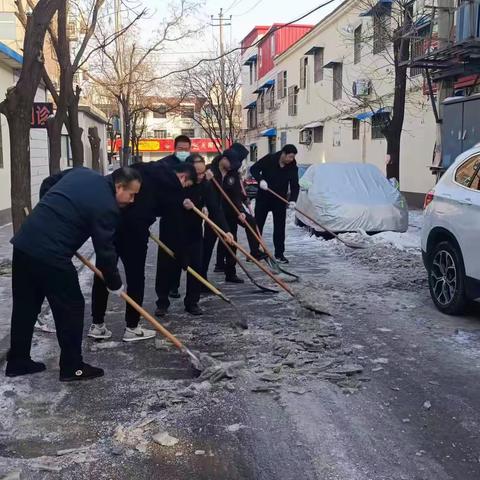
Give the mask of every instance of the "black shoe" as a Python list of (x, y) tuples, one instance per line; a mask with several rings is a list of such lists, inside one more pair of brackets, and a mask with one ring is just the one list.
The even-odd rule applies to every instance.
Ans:
[(260, 261), (265, 260), (269, 258), (267, 254), (263, 252), (259, 252), (251, 255), (258, 261)]
[(234, 276), (227, 276), (225, 279), (226, 282), (230, 283), (241, 284), (245, 283), (243, 279), (240, 278), (236, 275), (232, 275)]
[(62, 373), (61, 371), (59, 380), (62, 382), (67, 382), (82, 381), (94, 379), (100, 377), (104, 376), (104, 370), (100, 368), (95, 367), (85, 363), (83, 363), (78, 369), (72, 372), (68, 372)]
[(188, 305), (190, 306), (185, 306), (185, 311), (194, 316), (199, 316), (203, 315), (203, 310), (197, 305)]
[(175, 299), (179, 299), (181, 296), (177, 289), (173, 290), (172, 289), (169, 293), (169, 297)]
[(225, 266), (223, 265), (215, 265), (214, 272), (217, 273), (224, 272), (225, 270)]
[(46, 365), (40, 362), (36, 362), (30, 359), (25, 359), (21, 360), (11, 360), (7, 362), (5, 374), (8, 377), (13, 377), (25, 375), (30, 374), (38, 373), (46, 370)]
[(168, 312), (168, 308), (164, 307), (158, 307), (155, 311), (155, 316), (160, 317), (164, 317), (166, 316)]
[(282, 254), (283, 255), (275, 255), (276, 260), (280, 263), (285, 264), (289, 264), (289, 260)]

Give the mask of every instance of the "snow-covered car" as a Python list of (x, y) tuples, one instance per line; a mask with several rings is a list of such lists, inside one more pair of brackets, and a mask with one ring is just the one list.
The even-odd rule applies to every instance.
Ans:
[[(375, 233), (387, 231), (404, 232), (408, 229), (408, 208), (405, 200), (402, 195), (385, 177), (376, 166), (370, 164), (356, 163), (313, 164), (305, 173), (300, 181), (301, 190), (297, 203), (298, 208), (334, 232), (338, 233), (363, 231), (369, 233)], [(322, 230), (307, 218), (297, 212), (296, 217), (297, 224), (307, 226), (322, 235)]]
[(422, 251), (424, 263), (428, 273), (429, 286), (432, 299), (438, 309), (447, 314), (458, 315), (464, 312), (469, 301), (480, 299), (480, 258), (478, 254), (480, 239), (480, 147), (475, 147), (458, 156), (454, 163), (446, 171), (432, 191), (426, 195), (424, 209), (424, 222), (422, 230)]

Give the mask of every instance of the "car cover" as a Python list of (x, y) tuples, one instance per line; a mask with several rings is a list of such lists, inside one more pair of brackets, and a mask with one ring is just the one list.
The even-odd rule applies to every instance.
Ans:
[[(408, 210), (406, 202), (403, 196), (386, 178), (376, 166), (370, 164), (348, 163), (311, 165), (300, 181), (301, 192), (297, 202), (298, 208), (335, 232), (347, 232), (358, 231), (375, 232), (388, 231), (405, 232), (408, 228)], [(323, 231), (312, 222), (297, 212), (297, 218), (306, 225), (318, 231)]]

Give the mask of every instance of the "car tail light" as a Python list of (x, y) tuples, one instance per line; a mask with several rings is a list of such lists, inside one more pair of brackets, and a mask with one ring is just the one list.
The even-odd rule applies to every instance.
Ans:
[(424, 207), (422, 208), (426, 209), (431, 202), (433, 201), (434, 197), (434, 191), (432, 190), (426, 194), (424, 202)]

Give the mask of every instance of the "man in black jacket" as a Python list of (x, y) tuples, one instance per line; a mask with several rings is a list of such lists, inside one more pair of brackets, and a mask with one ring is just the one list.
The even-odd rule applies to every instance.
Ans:
[[(239, 215), (217, 190), (229, 229), (235, 239), (237, 238), (238, 225), (244, 226), (247, 221), (253, 222), (253, 218), (244, 214), (243, 201), (243, 195), (241, 185), (241, 180), (239, 170), (243, 161), (248, 156), (248, 151), (241, 144), (235, 143), (212, 161), (211, 170), (214, 177), (220, 185), (241, 214)], [(226, 250), (223, 245), (219, 245), (220, 252), (219, 256), (225, 259), (225, 278), (227, 282), (234, 283), (244, 283), (244, 281), (236, 275), (236, 261)], [(217, 235), (213, 232), (211, 228), (206, 226), (205, 231), (204, 260), (203, 258), (203, 275), (206, 277), (211, 258), (217, 239)], [(261, 259), (265, 257), (260, 251), (258, 242), (247, 228), (246, 233), (252, 255), (258, 259)], [(232, 248), (234, 252), (237, 250)]]
[(44, 371), (46, 366), (29, 358), (34, 325), (43, 302), (46, 297), (53, 313), (60, 350), (60, 381), (86, 380), (102, 376), (103, 370), (84, 363), (82, 356), (82, 341), (84, 310), (84, 300), (79, 284), (77, 272), (72, 262), (72, 257), (88, 238), (92, 238), (98, 265), (104, 276), (107, 287), (111, 292), (120, 295), (123, 290), (122, 282), (117, 267), (117, 259), (113, 239), (120, 216), (119, 207), (124, 207), (133, 202), (141, 184), (141, 176), (129, 167), (116, 170), (111, 176), (105, 177), (87, 168), (76, 168), (61, 178), (43, 197), (11, 241), (14, 247), (13, 258), (12, 290), (13, 302), (11, 334), (11, 343), (5, 375), (12, 377)]
[[(170, 168), (157, 162), (135, 164), (131, 167), (142, 175), (143, 183), (135, 203), (123, 213), (115, 241), (117, 252), (124, 266), (127, 284), (127, 292), (139, 305), (143, 303), (145, 284), (145, 269), (150, 227), (158, 217), (171, 219), (172, 230), (175, 241), (173, 249), (183, 268), (188, 264), (184, 226), (181, 221), (184, 208), (191, 208), (191, 202), (185, 198), (184, 189), (196, 181), (196, 172), (193, 166), (185, 163)], [(87, 336), (97, 339), (106, 339), (111, 337), (111, 333), (104, 324), (108, 298), (108, 293), (101, 282), (95, 278), (92, 293), (92, 311), (93, 323)], [(155, 336), (155, 332), (139, 326), (140, 316), (136, 310), (127, 305), (125, 314), (126, 326), (123, 341), (130, 342), (145, 340)]]
[[(186, 160), (195, 167), (197, 174), (197, 183), (185, 190), (186, 195), (199, 210), (207, 210), (210, 218), (226, 231), (229, 232), (229, 227), (227, 223), (217, 195), (211, 183), (205, 179), (206, 168), (205, 159), (201, 155), (193, 154)], [(181, 267), (178, 261), (172, 259), (160, 249), (159, 254), (159, 263), (161, 267), (156, 283), (158, 295), (156, 316), (165, 316), (170, 305), (169, 296), (173, 292), (178, 292), (181, 275)], [(196, 272), (201, 272), (202, 268), (203, 244), (203, 221), (198, 215), (191, 211), (185, 211), (182, 218), (185, 223), (187, 247), (189, 254), (189, 264)], [(202, 315), (202, 311), (198, 304), (200, 297), (202, 284), (188, 273), (186, 295), (184, 300), (185, 310), (192, 315)], [(169, 237), (171, 228), (168, 217), (161, 225), (162, 240), (170, 248), (174, 245)], [(232, 241), (233, 236), (229, 234)]]
[(286, 199), (290, 189), (290, 207), (293, 209), (299, 194), (299, 190), (298, 169), (295, 158), (298, 149), (293, 145), (285, 145), (281, 151), (274, 154), (267, 155), (254, 164), (250, 170), (252, 175), (259, 183), (259, 188), (256, 199), (255, 212), (255, 217), (259, 227), (262, 232), (269, 212), (272, 211), (274, 228), (273, 237), (276, 259), (282, 263), (289, 263), (284, 255), (285, 247), (286, 204), (267, 191), (268, 187)]

